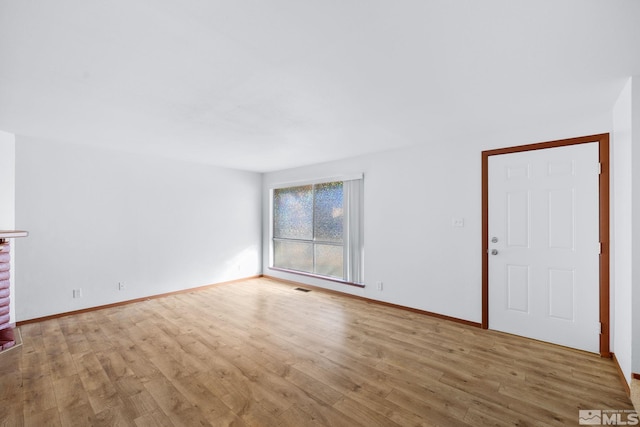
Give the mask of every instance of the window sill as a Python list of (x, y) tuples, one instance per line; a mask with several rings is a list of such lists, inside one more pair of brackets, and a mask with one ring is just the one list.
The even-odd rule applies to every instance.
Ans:
[(293, 274), (314, 278), (325, 280), (342, 284), (361, 288), (365, 288), (365, 284), (351, 282), (336, 278), (325, 276), (299, 271), (275, 267), (269, 267), (270, 270), (278, 271)]

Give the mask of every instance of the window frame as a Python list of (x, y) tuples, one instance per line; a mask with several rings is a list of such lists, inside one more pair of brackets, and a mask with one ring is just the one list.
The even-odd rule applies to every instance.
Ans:
[[(274, 195), (276, 190), (304, 186), (325, 184), (335, 182), (343, 182), (343, 187), (346, 181), (360, 180), (362, 186), (363, 174), (356, 175), (341, 176), (309, 180), (274, 184), (269, 187), (269, 269), (276, 271), (299, 275), (357, 287), (364, 288), (364, 277), (362, 265), (363, 261), (362, 214), (363, 203), (361, 193), (358, 208), (360, 217), (358, 221), (360, 240), (357, 248), (352, 248), (349, 237), (345, 235), (352, 225), (346, 223), (343, 232), (343, 242), (339, 243), (321, 240), (321, 241), (302, 239), (274, 238)], [(351, 256), (351, 252), (355, 250), (360, 252), (359, 268), (360, 270), (359, 275), (361, 280), (357, 282), (345, 279), (347, 266), (343, 265), (343, 277), (327, 276), (311, 272), (290, 269), (274, 266), (274, 242), (278, 240), (316, 244), (342, 246), (343, 248), (343, 257), (345, 264)], [(315, 208), (312, 214), (315, 218)], [(361, 186), (360, 191), (362, 194), (362, 188)]]

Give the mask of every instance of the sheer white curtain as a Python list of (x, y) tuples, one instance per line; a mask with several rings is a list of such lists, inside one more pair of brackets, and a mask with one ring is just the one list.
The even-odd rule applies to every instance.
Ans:
[(344, 279), (349, 282), (358, 283), (363, 283), (364, 278), (363, 275), (364, 242), (363, 229), (363, 195), (364, 191), (362, 178), (359, 179), (347, 180), (343, 182), (343, 205), (345, 214), (344, 217), (344, 235), (343, 237), (345, 245), (344, 257)]

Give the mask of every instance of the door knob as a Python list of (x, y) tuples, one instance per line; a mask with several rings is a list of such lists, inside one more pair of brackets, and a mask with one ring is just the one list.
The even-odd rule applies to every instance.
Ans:
[(492, 249), (491, 252), (492, 255), (496, 255), (498, 254), (498, 250), (496, 249)]

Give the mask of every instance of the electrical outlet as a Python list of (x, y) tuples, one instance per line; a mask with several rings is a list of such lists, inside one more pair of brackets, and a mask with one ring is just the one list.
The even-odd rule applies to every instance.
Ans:
[(383, 289), (383, 283), (382, 281), (378, 281), (376, 285), (377, 285), (377, 289), (378, 291), (382, 291)]
[(118, 290), (122, 291), (126, 289), (126, 285), (125, 282), (118, 282)]
[(82, 290), (80, 289), (74, 289), (73, 292), (73, 298), (81, 298), (82, 296)]

